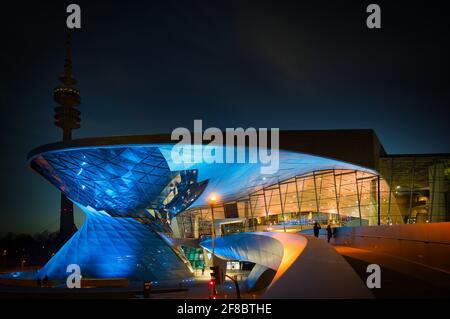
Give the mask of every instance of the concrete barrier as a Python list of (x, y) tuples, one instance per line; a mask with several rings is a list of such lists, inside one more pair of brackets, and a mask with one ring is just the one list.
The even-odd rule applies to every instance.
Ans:
[(442, 222), (444, 223), (415, 224), (384, 226), (358, 227), (344, 227), (336, 229), (336, 235), (333, 241), (335, 244), (370, 250), (395, 256), (430, 267), (443, 272), (450, 273), (450, 222)]

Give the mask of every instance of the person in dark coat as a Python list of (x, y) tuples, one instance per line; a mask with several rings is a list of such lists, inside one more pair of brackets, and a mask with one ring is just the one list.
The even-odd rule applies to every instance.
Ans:
[(330, 224), (328, 224), (327, 229), (327, 240), (329, 244), (331, 237), (332, 239), (332, 229)]
[(317, 223), (319, 222), (315, 222), (313, 228), (314, 236), (318, 238), (319, 236), (319, 232), (321, 228), (321, 226)]

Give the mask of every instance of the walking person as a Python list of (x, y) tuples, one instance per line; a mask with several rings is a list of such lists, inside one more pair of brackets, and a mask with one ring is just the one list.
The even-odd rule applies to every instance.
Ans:
[(328, 224), (326, 231), (327, 229), (327, 240), (329, 244), (330, 240), (331, 239), (333, 234), (331, 233), (333, 232), (330, 224)]
[(319, 222), (315, 222), (313, 228), (314, 236), (318, 238), (319, 238), (319, 232), (321, 228), (321, 226), (317, 223)]

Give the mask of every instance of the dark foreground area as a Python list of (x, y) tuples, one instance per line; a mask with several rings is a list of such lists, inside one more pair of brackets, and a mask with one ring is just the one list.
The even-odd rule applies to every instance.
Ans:
[(364, 282), (369, 274), (366, 271), (368, 264), (378, 264), (381, 268), (381, 288), (371, 290), (374, 295), (377, 299), (407, 298), (434, 299), (450, 298), (450, 274), (432, 268), (390, 255), (359, 249), (346, 247), (336, 247), (337, 251), (342, 254), (347, 261), (357, 273)]

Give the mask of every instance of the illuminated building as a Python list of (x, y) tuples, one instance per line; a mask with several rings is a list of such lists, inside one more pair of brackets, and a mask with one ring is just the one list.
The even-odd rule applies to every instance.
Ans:
[[(66, 266), (71, 263), (80, 264), (84, 276), (99, 277), (125, 277), (138, 280), (181, 280), (188, 277), (191, 264), (173, 238), (200, 238), (211, 234), (211, 208), (207, 197), (212, 193), (220, 194), (220, 201), (214, 205), (217, 237), (232, 233), (267, 230), (280, 231), (296, 231), (311, 227), (312, 222), (330, 223), (336, 226), (356, 226), (448, 220), (449, 172), (450, 157), (446, 155), (412, 156), (412, 170), (407, 156), (387, 156), (373, 133), (367, 130), (355, 131), (281, 132), (279, 167), (277, 174), (261, 175), (260, 164), (240, 163), (175, 163), (171, 157), (172, 144), (168, 136), (159, 135), (80, 139), (44, 145), (29, 153), (29, 165), (54, 185), (86, 213), (86, 222), (79, 230), (40, 272), (41, 276), (47, 275), (51, 278), (64, 278)], [(308, 137), (315, 134), (315, 145), (307, 145), (312, 141)], [(343, 133), (356, 138), (342, 138)], [(324, 133), (329, 139), (319, 139)], [(204, 263), (196, 263), (197, 267), (204, 267)]]

